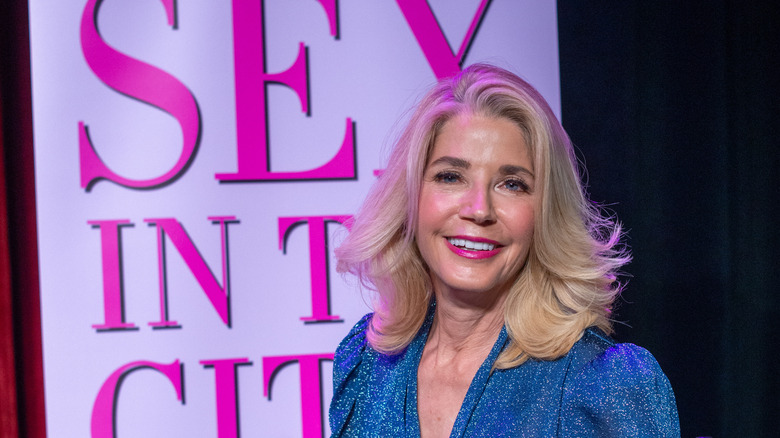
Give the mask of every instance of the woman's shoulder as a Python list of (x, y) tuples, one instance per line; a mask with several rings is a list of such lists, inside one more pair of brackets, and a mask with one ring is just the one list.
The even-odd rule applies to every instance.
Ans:
[(334, 380), (339, 378), (343, 379), (354, 369), (360, 364), (363, 355), (368, 347), (367, 332), (374, 313), (368, 313), (359, 320), (340, 343), (334, 355)]
[(572, 348), (569, 354), (571, 359), (570, 372), (582, 378), (595, 377), (601, 378), (605, 377), (624, 378), (632, 379), (665, 377), (655, 357), (645, 348), (629, 343), (618, 343), (598, 329), (590, 328), (584, 332), (582, 337)]
[(354, 408), (355, 403), (360, 393), (361, 387), (365, 379), (359, 376), (366, 374), (360, 371), (361, 365), (365, 362), (364, 355), (369, 348), (366, 334), (373, 314), (369, 313), (358, 321), (338, 346), (334, 356), (333, 371), (333, 380), (334, 390), (329, 412), (331, 430), (334, 436), (339, 436)]
[(570, 411), (563, 417), (570, 419), (561, 426), (574, 427), (588, 422), (591, 427), (621, 436), (679, 436), (679, 423), (674, 394), (669, 381), (655, 358), (648, 350), (630, 343), (617, 343), (598, 329), (587, 329), (569, 353), (570, 361), (567, 380), (564, 390), (564, 409)]

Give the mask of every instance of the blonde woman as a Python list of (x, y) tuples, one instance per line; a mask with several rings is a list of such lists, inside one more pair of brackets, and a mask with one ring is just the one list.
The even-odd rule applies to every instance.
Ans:
[(671, 386), (652, 355), (638, 346), (611, 341), (610, 309), (620, 290), (615, 274), (630, 258), (620, 241), (620, 226), (601, 214), (585, 196), (570, 140), (544, 99), (534, 88), (507, 70), (479, 64), (437, 84), (420, 103), (393, 150), (388, 165), (355, 218), (349, 235), (337, 250), (339, 272), (350, 272), (374, 292), (374, 312), (361, 319), (337, 349), (334, 365), (334, 395), (330, 410), (331, 431), (335, 437), (651, 436), (679, 436), (678, 416)]

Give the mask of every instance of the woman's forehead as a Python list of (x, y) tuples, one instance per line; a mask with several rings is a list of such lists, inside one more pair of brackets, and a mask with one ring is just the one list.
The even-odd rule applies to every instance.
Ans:
[(497, 150), (500, 149), (507, 160), (518, 159), (524, 162), (532, 161), (530, 149), (528, 145), (526, 133), (515, 122), (508, 118), (466, 114), (459, 114), (445, 121), (431, 141), (426, 162), (430, 164), (442, 156), (447, 155), (463, 155), (477, 159)]

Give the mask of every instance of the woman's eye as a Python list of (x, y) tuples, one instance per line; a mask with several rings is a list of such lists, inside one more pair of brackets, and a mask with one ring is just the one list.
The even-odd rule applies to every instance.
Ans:
[(507, 189), (511, 191), (521, 192), (525, 192), (529, 190), (529, 188), (527, 184), (521, 180), (517, 179), (512, 179), (504, 181), (503, 186)]
[(435, 182), (450, 183), (454, 183), (459, 181), (460, 177), (457, 173), (451, 172), (439, 172), (434, 178)]

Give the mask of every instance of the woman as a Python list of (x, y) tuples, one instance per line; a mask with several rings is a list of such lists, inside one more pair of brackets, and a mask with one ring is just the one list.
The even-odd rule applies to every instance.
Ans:
[(329, 414), (333, 436), (357, 437), (642, 436), (679, 436), (676, 403), (669, 382), (649, 352), (631, 344), (616, 344), (606, 335), (611, 333), (610, 308), (621, 289), (615, 280), (617, 271), (630, 257), (619, 243), (620, 227), (601, 214), (584, 195), (571, 142), (545, 101), (534, 88), (510, 72), (488, 65), (475, 65), (435, 86), (422, 100), (392, 152), (389, 163), (356, 216), (349, 235), (337, 251), (338, 271), (355, 273), (363, 285), (375, 291), (374, 313), (363, 318), (337, 348), (334, 365), (334, 395)]

